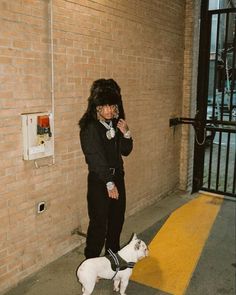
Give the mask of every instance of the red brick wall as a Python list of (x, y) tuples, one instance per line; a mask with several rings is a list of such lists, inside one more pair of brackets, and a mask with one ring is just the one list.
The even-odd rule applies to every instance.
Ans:
[[(125, 160), (127, 191), (127, 215), (131, 214), (179, 187), (181, 129), (169, 129), (169, 118), (180, 114), (182, 110), (182, 98), (184, 51), (185, 1), (180, 0), (138, 1), (124, 1), (54, 0), (55, 87), (55, 165), (36, 169), (33, 162), (22, 161), (22, 147), (21, 112), (51, 111), (50, 86), (50, 17), (48, 1), (40, 0), (0, 0), (0, 155), (1, 159), (0, 178), (0, 290), (5, 290), (41, 267), (72, 249), (81, 243), (81, 237), (71, 235), (71, 231), (80, 225), (85, 232), (87, 225), (86, 188), (87, 169), (80, 146), (77, 122), (85, 110), (90, 86), (94, 79), (114, 77), (121, 86), (127, 119), (134, 138), (134, 152)], [(36, 215), (36, 204), (41, 201), (46, 201), (47, 210), (41, 215)], [(41, 165), (49, 163), (49, 159), (39, 161)]]

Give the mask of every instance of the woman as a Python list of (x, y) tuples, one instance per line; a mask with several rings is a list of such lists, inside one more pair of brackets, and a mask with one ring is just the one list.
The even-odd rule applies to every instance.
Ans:
[(112, 79), (101, 79), (94, 81), (91, 87), (87, 110), (79, 121), (81, 145), (89, 171), (88, 178), (87, 198), (88, 204), (89, 223), (85, 251), (86, 258), (90, 258), (99, 256), (105, 244), (105, 252), (109, 249), (116, 253), (120, 248), (120, 235), (123, 227), (126, 201), (123, 164), (122, 156), (128, 156), (132, 150), (133, 143), (129, 129), (125, 119), (120, 88), (116, 82)]

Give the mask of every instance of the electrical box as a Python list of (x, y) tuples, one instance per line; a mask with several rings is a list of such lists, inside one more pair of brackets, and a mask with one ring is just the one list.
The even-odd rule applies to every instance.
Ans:
[(34, 113), (30, 114), (21, 114), (22, 120), (23, 144), (23, 160), (33, 160), (45, 157), (52, 156), (54, 152), (53, 131), (53, 120), (52, 113)]

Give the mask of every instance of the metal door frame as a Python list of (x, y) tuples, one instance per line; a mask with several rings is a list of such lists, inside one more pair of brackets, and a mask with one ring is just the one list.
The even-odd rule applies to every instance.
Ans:
[[(210, 120), (206, 120), (207, 110), (207, 106), (209, 75), (210, 46), (211, 34), (211, 16), (216, 13), (236, 12), (236, 9), (231, 8), (229, 9), (223, 9), (216, 11), (208, 11), (208, 1), (203, 0), (201, 4), (201, 14), (200, 35), (199, 58), (198, 70), (197, 91), (197, 109), (198, 121), (205, 122), (204, 124), (200, 124), (200, 128), (198, 130), (198, 138), (200, 141), (205, 139), (204, 138), (206, 130), (210, 130), (213, 128), (207, 127), (206, 122)], [(205, 190), (211, 192), (229, 196), (236, 197), (235, 192), (235, 175), (236, 163), (234, 163), (234, 180), (232, 193), (219, 191), (216, 189), (212, 189), (203, 186), (204, 168), (205, 145), (199, 145), (195, 140), (194, 151), (193, 180), (192, 193), (201, 190)], [(219, 132), (229, 132), (225, 129), (217, 128)], [(224, 124), (222, 116), (221, 117), (221, 121), (217, 122)], [(234, 73), (234, 82), (235, 80), (235, 71)], [(235, 133), (234, 129), (233, 131), (228, 131)], [(230, 125), (230, 122), (227, 124)], [(234, 42), (235, 45), (235, 39)]]

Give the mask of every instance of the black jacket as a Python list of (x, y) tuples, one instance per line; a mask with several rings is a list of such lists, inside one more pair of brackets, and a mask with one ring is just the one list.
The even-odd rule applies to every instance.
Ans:
[(81, 145), (89, 171), (95, 172), (101, 180), (105, 183), (112, 181), (114, 176), (110, 168), (115, 168), (123, 171), (123, 163), (122, 156), (128, 156), (132, 150), (133, 146), (133, 142), (132, 138), (128, 139), (123, 137), (122, 133), (116, 127), (116, 134), (114, 138), (109, 140), (106, 136), (107, 129), (98, 121), (92, 121), (88, 123), (87, 127), (80, 131), (80, 135)]

